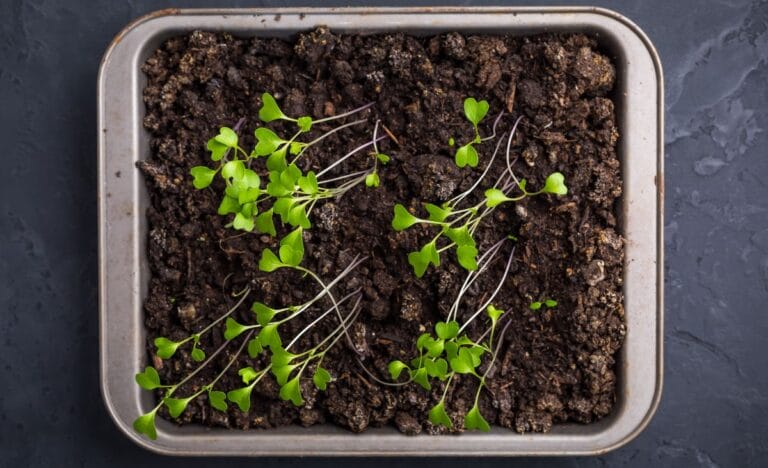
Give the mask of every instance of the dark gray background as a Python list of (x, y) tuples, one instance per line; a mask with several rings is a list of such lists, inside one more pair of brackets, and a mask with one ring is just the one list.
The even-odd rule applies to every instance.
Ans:
[[(615, 9), (640, 24), (659, 50), (666, 78), (666, 363), (664, 396), (657, 415), (645, 432), (624, 448), (599, 458), (500, 460), (442, 460), (439, 465), (481, 467), (514, 464), (541, 466), (768, 466), (768, 352), (763, 346), (768, 332), (768, 2), (762, 1), (656, 1), (592, 2)], [(102, 53), (113, 36), (134, 17), (168, 6), (212, 6), (215, 1), (88, 1), (0, 0), (0, 278), (0, 466), (81, 466), (127, 465), (189, 467), (213, 464), (211, 460), (163, 458), (141, 450), (121, 435), (106, 415), (98, 390), (96, 187), (96, 73)], [(217, 464), (273, 466), (358, 466), (361, 460), (259, 460), (216, 460)], [(369, 467), (438, 465), (415, 460), (399, 459), (366, 461)], [(225, 1), (220, 6), (284, 6), (298, 2)], [(392, 1), (390, 5), (445, 4), (498, 4), (503, 2), (445, 2)]]

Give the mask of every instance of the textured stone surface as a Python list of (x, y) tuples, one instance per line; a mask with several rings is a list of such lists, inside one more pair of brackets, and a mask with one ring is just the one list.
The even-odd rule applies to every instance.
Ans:
[[(655, 418), (645, 432), (626, 447), (599, 458), (517, 460), (443, 460), (439, 466), (499, 467), (517, 463), (528, 466), (768, 466), (768, 353), (763, 349), (768, 327), (768, 4), (764, 1), (658, 1), (594, 2), (621, 11), (642, 26), (658, 48), (665, 66), (667, 107), (666, 152), (666, 361), (664, 398)], [(89, 466), (120, 465), (207, 466), (211, 461), (161, 458), (139, 449), (122, 436), (106, 416), (98, 390), (95, 140), (95, 79), (100, 56), (113, 35), (132, 18), (161, 6), (150, 1), (71, 2), (4, 0), (0, 3), (0, 132), (4, 176), (0, 188), (0, 355), (0, 466)], [(356, 466), (360, 461), (307, 460), (280, 462), (280, 466)], [(370, 461), (369, 466), (418, 466), (414, 460)], [(210, 0), (166, 1), (163, 6), (210, 6)], [(294, 2), (227, 2), (231, 6), (287, 5)], [(253, 460), (230, 460), (234, 465), (253, 466)], [(259, 466), (278, 466), (278, 460), (263, 459)], [(416, 5), (418, 1), (382, 3)]]

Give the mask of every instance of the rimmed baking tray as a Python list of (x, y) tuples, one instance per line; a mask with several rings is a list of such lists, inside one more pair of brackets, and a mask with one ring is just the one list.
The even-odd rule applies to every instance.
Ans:
[[(164, 10), (139, 18), (119, 33), (108, 48), (101, 63), (98, 81), (98, 157), (100, 341), (101, 390), (107, 410), (119, 428), (134, 442), (157, 453), (184, 455), (478, 456), (599, 454), (617, 448), (635, 437), (647, 425), (660, 399), (662, 380), (663, 310), (662, 246), (663, 186), (663, 82), (660, 62), (651, 42), (637, 26), (616, 12), (595, 8), (490, 8), (331, 8)], [(626, 239), (624, 285), (627, 334), (618, 365), (618, 402), (612, 414), (595, 425), (557, 424), (549, 434), (520, 434), (498, 427), (487, 433), (434, 436), (405, 436), (390, 428), (372, 429), (356, 435), (334, 426), (290, 427), (271, 430), (238, 431), (190, 426), (178, 427), (158, 417), (158, 438), (154, 442), (139, 436), (131, 427), (132, 420), (150, 408), (152, 396), (135, 385), (133, 375), (147, 364), (142, 305), (149, 281), (145, 251), (147, 194), (141, 177), (134, 163), (149, 156), (148, 136), (142, 127), (144, 108), (141, 96), (145, 80), (139, 67), (166, 38), (199, 29), (226, 31), (240, 35), (284, 37), (321, 25), (340, 32), (367, 33), (402, 31), (422, 36), (451, 31), (486, 34), (532, 34), (544, 32), (582, 32), (598, 36), (601, 48), (611, 54), (617, 69), (617, 86), (614, 94), (620, 134), (618, 153), (621, 159), (624, 187), (621, 218), (622, 232)]]

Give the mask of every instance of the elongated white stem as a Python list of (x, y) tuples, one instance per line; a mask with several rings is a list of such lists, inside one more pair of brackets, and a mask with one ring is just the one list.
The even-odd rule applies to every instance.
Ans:
[(359, 171), (352, 173), (343, 175), (329, 179), (326, 179), (321, 182), (325, 184), (358, 176), (365, 174), (367, 175), (370, 171), (368, 170), (361, 170), (363, 171)]
[[(489, 136), (481, 139), (481, 142), (491, 140), (496, 137), (496, 132), (497, 126), (504, 113), (502, 110), (493, 122), (492, 131), (492, 135)], [(503, 139), (503, 135), (501, 138)]]
[(503, 134), (497, 143), (495, 150), (492, 155), (492, 156), (485, 169), (481, 175), (476, 181), (469, 189), (453, 199), (449, 201), (449, 204), (453, 206), (458, 204), (466, 197), (476, 189), (485, 177), (489, 171), (500, 149), (503, 138)]
[(459, 330), (459, 334), (481, 313), (485, 310), (488, 305), (490, 305), (493, 300), (500, 290), (504, 283), (507, 277), (512, 261), (514, 257), (515, 247), (513, 247), (506, 265), (505, 270), (502, 277), (493, 293), (483, 305), (477, 309), (475, 313), (461, 326)]
[(332, 169), (353, 155), (362, 150), (368, 147), (373, 145), (374, 141), (378, 141), (382, 140), (386, 138), (386, 136), (382, 136), (375, 140), (370, 141), (354, 149), (318, 173), (317, 176), (319, 178), (324, 174)]
[(478, 270), (469, 272), (463, 284), (458, 293), (456, 298), (449, 311), (448, 320), (453, 320), (457, 317), (459, 305), (464, 294), (479, 276), (484, 272), (498, 252), (501, 246), (506, 239), (501, 239), (480, 256), (478, 260)]
[[(297, 342), (301, 337), (330, 313), (334, 311), (334, 307), (331, 307), (328, 309), (306, 326), (296, 335), (286, 348), (291, 346)], [(350, 293), (339, 300), (339, 305), (342, 305), (344, 303), (350, 298), (360, 292), (360, 288), (359, 288), (351, 293)]]
[[(246, 286), (246, 288), (241, 294), (242, 296), (238, 302), (224, 314), (211, 323), (199, 332), (196, 333), (196, 335), (202, 335), (224, 319), (228, 317), (236, 310), (240, 307), (247, 297), (250, 292), (250, 288)], [(187, 339), (191, 339), (193, 335)]]
[(507, 143), (506, 152), (506, 158), (507, 168), (509, 173), (513, 178), (516, 184), (519, 185), (519, 182), (512, 169), (512, 163), (510, 160), (510, 154), (511, 144), (517, 128), (519, 123), (523, 117), (521, 115), (516, 121), (512, 129)]
[(324, 118), (313, 121), (313, 124), (321, 123), (334, 120), (340, 119), (353, 114), (360, 112), (373, 106), (376, 102), (371, 102), (355, 109), (348, 111), (344, 113)]

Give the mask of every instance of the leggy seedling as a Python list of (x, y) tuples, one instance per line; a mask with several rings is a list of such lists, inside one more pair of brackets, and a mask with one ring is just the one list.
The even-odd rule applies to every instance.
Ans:
[[(283, 223), (296, 227), (300, 226), (306, 229), (310, 227), (309, 214), (319, 200), (341, 196), (351, 188), (366, 181), (366, 175), (358, 174), (354, 177), (340, 177), (330, 180), (319, 180), (320, 176), (343, 160), (376, 143), (377, 139), (370, 143), (360, 146), (318, 174), (312, 171), (303, 173), (296, 162), (310, 148), (329, 136), (348, 127), (365, 123), (366, 118), (341, 125), (308, 142), (301, 142), (296, 139), (301, 135), (311, 130), (314, 125), (346, 117), (369, 108), (372, 103), (339, 115), (316, 120), (308, 116), (296, 118), (287, 117), (270, 94), (264, 93), (262, 97), (263, 104), (259, 114), (263, 121), (285, 120), (297, 123), (298, 130), (292, 137), (286, 140), (267, 127), (261, 127), (254, 130), (257, 143), (251, 152), (247, 152), (240, 146), (237, 131), (224, 126), (207, 144), (211, 159), (217, 167), (197, 166), (192, 168), (193, 184), (197, 189), (203, 189), (211, 185), (217, 174), (225, 181), (225, 190), (217, 211), (221, 216), (235, 215), (230, 225), (235, 229), (276, 235), (273, 215), (279, 215)], [(264, 189), (260, 176), (252, 167), (254, 162), (265, 156), (270, 181)], [(343, 179), (344, 183), (338, 186), (327, 185)], [(286, 161), (289, 154), (295, 157), (290, 161)], [(372, 170), (375, 175), (375, 164)]]
[[(458, 167), (462, 168), (466, 166), (477, 167), (479, 160), (478, 154), (475, 145), (480, 143), (485, 140), (480, 136), (478, 127), (479, 123), (485, 118), (489, 109), (489, 103), (485, 100), (477, 101), (474, 97), (469, 97), (465, 99), (463, 104), (465, 117), (472, 124), (474, 132), (474, 138), (456, 150), (455, 157), (455, 162)], [(452, 137), (448, 144), (453, 147), (454, 141)]]
[[(396, 231), (402, 231), (416, 224), (433, 225), (440, 229), (436, 235), (418, 251), (409, 253), (408, 260), (417, 277), (422, 277), (429, 265), (440, 266), (440, 253), (455, 247), (457, 259), (460, 265), (469, 271), (476, 270), (478, 250), (473, 236), (481, 221), (491, 214), (496, 207), (504, 203), (518, 201), (527, 197), (547, 193), (564, 196), (567, 192), (562, 173), (554, 172), (547, 177), (543, 188), (535, 192), (526, 191), (527, 184), (525, 179), (518, 181), (508, 163), (508, 168), (497, 180), (493, 187), (486, 190), (484, 199), (472, 206), (460, 209), (460, 203), (479, 186), (489, 171), (499, 151), (502, 140), (500, 139), (486, 168), (473, 185), (466, 191), (440, 205), (429, 203), (422, 203), (428, 215), (423, 219), (412, 214), (401, 204), (395, 204), (392, 226)], [(522, 193), (511, 198), (509, 194), (516, 188)], [(437, 243), (444, 236), (448, 238), (448, 242), (441, 246)], [(508, 141), (512, 140), (517, 124), (514, 125)], [(507, 159), (509, 159), (510, 143), (507, 145)]]
[[(289, 235), (282, 251), (285, 259), (297, 265), (290, 265), (279, 259), (280, 267), (290, 266), (315, 278), (322, 288), (313, 298), (303, 304), (281, 308), (271, 308), (260, 302), (255, 302), (251, 307), (256, 324), (241, 324), (230, 316), (236, 311), (251, 291), (247, 288), (239, 294), (241, 298), (236, 305), (203, 329), (182, 340), (174, 341), (161, 337), (155, 340), (158, 356), (164, 359), (171, 357), (179, 347), (188, 342), (193, 341), (193, 356), (201, 336), (210, 331), (223, 320), (225, 321), (224, 337), (225, 341), (208, 359), (177, 384), (161, 384), (157, 371), (152, 367), (147, 367), (144, 372), (137, 374), (136, 381), (143, 388), (149, 390), (164, 389), (163, 399), (154, 409), (138, 418), (134, 423), (134, 429), (151, 438), (157, 437), (154, 422), (156, 413), (162, 405), (166, 405), (172, 417), (178, 417), (192, 400), (207, 392), (209, 402), (213, 408), (222, 411), (227, 411), (226, 399), (233, 402), (244, 412), (250, 408), (251, 390), (262, 377), (272, 369), (281, 386), (281, 395), (297, 404), (300, 399), (296, 397), (296, 381), (307, 366), (314, 361), (315, 384), (323, 391), (331, 375), (320, 366), (323, 357), (339, 338), (347, 333), (347, 329), (359, 311), (359, 289), (336, 301), (330, 290), (365, 260), (357, 257), (332, 281), (326, 284), (313, 272), (298, 265), (303, 257), (303, 245), (300, 237)], [(296, 356), (305, 358), (298, 376), (290, 381), (281, 381), (285, 366), (281, 366), (281, 359), (285, 359), (287, 351), (305, 334), (333, 311), (337, 312), (340, 325), (316, 346)], [(206, 366), (233, 341), (245, 333), (245, 338), (235, 356), (216, 378), (190, 395), (182, 398), (175, 397), (175, 392)], [(238, 371), (246, 386), (226, 393), (213, 388), (245, 348), (251, 358), (255, 358), (269, 349), (274, 362), (258, 372), (249, 366)], [(306, 313), (316, 302), (328, 295), (332, 300), (333, 306), (313, 320), (296, 335), (288, 346), (283, 348), (279, 330), (280, 326)], [(340, 307), (355, 295), (358, 300), (346, 318), (342, 317)]]
[[(445, 409), (449, 387), (456, 375), (471, 375), (478, 379), (478, 388), (473, 406), (465, 417), (465, 429), (489, 430), (489, 426), (479, 410), (479, 397), (491, 367), (498, 354), (498, 345), (494, 351), (494, 340), (497, 326), (504, 312), (493, 306), (492, 302), (500, 290), (508, 274), (514, 253), (513, 248), (506, 265), (505, 270), (497, 287), (484, 303), (461, 325), (458, 320), (459, 307), (464, 294), (481, 273), (485, 271), (498, 253), (504, 240), (493, 245), (479, 260), (479, 270), (469, 272), (450, 310), (446, 321), (437, 323), (435, 327), (435, 335), (424, 333), (417, 339), (416, 346), (419, 355), (408, 364), (398, 360), (391, 362), (388, 367), (392, 380), (399, 379), (404, 370), (408, 372), (410, 382), (414, 382), (430, 391), (434, 379), (445, 382), (441, 399), (429, 410), (429, 420), (436, 425), (443, 425), (451, 429), (453, 424)], [(484, 310), (490, 321), (490, 328), (476, 340), (472, 340), (464, 331)], [(480, 376), (479, 371), (483, 356), (491, 352), (491, 358), (484, 373)]]

